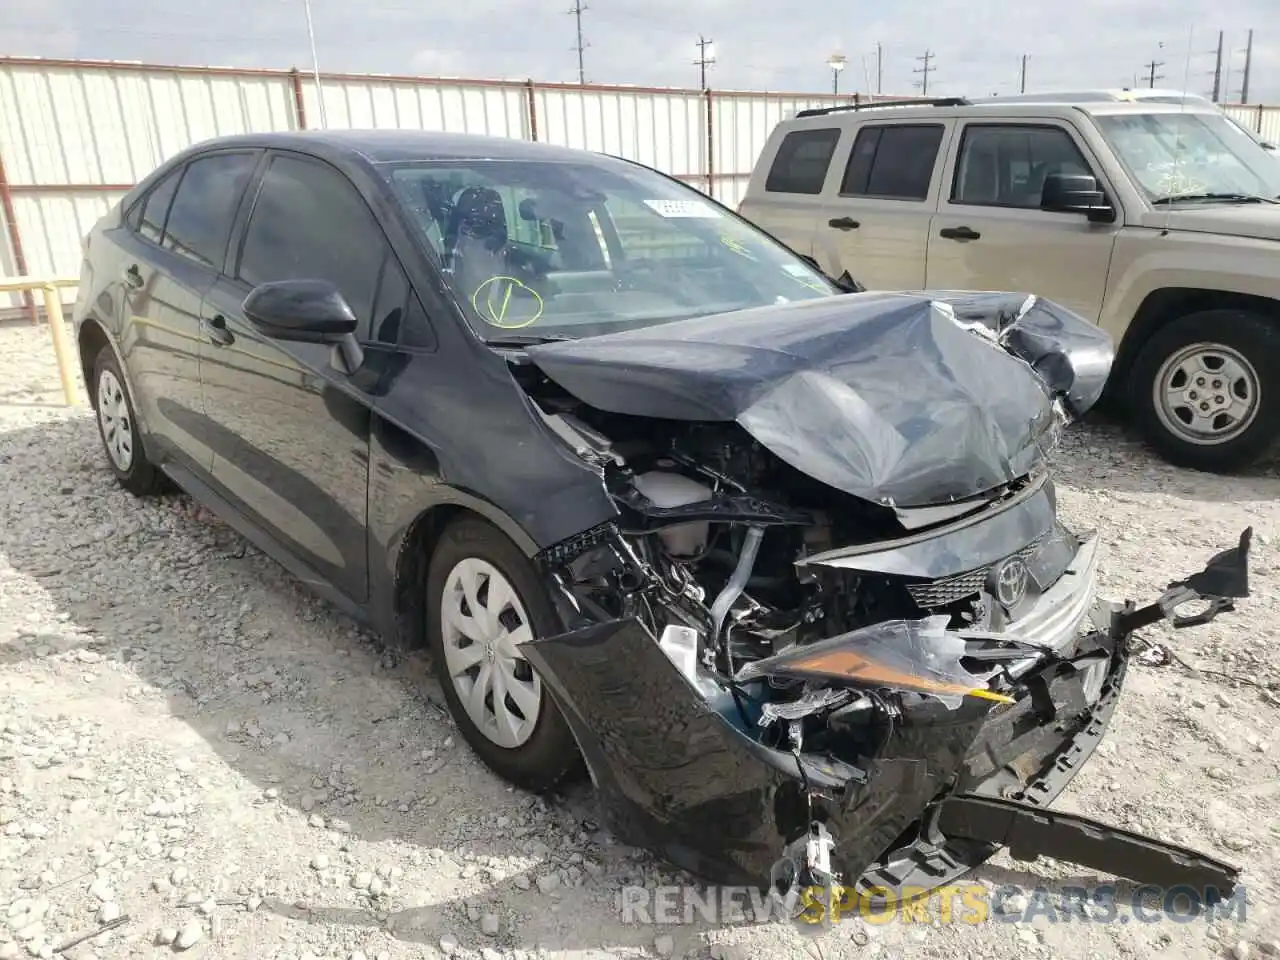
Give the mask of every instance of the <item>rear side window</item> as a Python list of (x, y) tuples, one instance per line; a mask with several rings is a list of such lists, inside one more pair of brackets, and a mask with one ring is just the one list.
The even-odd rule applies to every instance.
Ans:
[(821, 192), (830, 161), (840, 137), (840, 128), (823, 128), (792, 131), (785, 136), (780, 145), (766, 180), (765, 191), (772, 192), (816, 195)]
[[(297, 279), (326, 279), (337, 286), (359, 320), (358, 339), (370, 339), (375, 290), (381, 279), (384, 260), (390, 256), (389, 246), (378, 223), (352, 183), (337, 170), (319, 161), (277, 154), (264, 176), (246, 229), (237, 272), (238, 278), (253, 286), (266, 282)], [(383, 316), (382, 320), (395, 326), (396, 318)]]
[(140, 203), (140, 216), (137, 227), (138, 233), (146, 239), (159, 245), (162, 237), (169, 208), (174, 196), (182, 170), (180, 169), (168, 174)]
[(195, 160), (188, 165), (180, 183), (165, 226), (163, 246), (207, 266), (221, 270), (232, 223), (242, 194), (255, 166), (257, 154), (251, 152), (217, 154)]
[(868, 125), (859, 131), (845, 169), (841, 187), (841, 195), (922, 201), (927, 198), (944, 131), (941, 124)]

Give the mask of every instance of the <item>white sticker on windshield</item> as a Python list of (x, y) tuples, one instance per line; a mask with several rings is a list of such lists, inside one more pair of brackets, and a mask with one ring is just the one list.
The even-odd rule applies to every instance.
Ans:
[(708, 204), (695, 200), (645, 200), (644, 204), (664, 218), (690, 218), (713, 219), (720, 218), (721, 214)]

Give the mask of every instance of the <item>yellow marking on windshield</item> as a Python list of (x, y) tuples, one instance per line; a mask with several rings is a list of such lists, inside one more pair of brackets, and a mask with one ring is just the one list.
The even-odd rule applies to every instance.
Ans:
[(740, 241), (727, 235), (721, 234), (719, 238), (721, 244), (734, 253), (745, 258), (753, 260), (756, 259), (747, 247)]
[[(486, 279), (475, 290), (471, 299), (475, 312), (492, 325), (504, 329), (518, 329), (534, 324), (542, 315), (545, 308), (543, 298), (533, 289), (515, 277), (497, 275)], [(507, 313), (513, 296), (517, 289), (527, 292), (534, 300), (536, 307), (534, 314), (529, 318), (510, 323), (506, 322)], [(485, 297), (485, 309), (481, 308), (479, 301), (481, 293), (492, 285), (504, 281), (506, 285), (503, 289), (500, 303), (495, 304), (492, 289)]]

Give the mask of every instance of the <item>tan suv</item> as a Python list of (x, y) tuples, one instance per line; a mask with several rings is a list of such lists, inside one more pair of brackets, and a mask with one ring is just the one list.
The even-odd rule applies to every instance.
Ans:
[(739, 211), (836, 277), (845, 271), (869, 289), (1022, 290), (1057, 302), (1102, 325), (1120, 344), (1107, 393), (1124, 401), (1134, 422), (1169, 461), (1206, 470), (1231, 470), (1251, 464), (1271, 450), (1280, 427), (1280, 162), (1212, 105), (1141, 103), (983, 102), (949, 99), (804, 111), (776, 127), (758, 161)]

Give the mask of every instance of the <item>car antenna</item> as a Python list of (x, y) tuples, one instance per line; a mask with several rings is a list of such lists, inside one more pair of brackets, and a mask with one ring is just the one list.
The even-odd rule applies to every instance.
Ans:
[[(1178, 134), (1175, 141), (1175, 153), (1173, 169), (1174, 192), (1177, 192), (1180, 174), (1180, 163), (1183, 151), (1184, 122), (1182, 122), (1185, 113), (1194, 35), (1194, 24), (1188, 28), (1188, 38), (1187, 49), (1184, 64), (1184, 81), (1182, 95), (1179, 99), (1179, 115)], [(1162, 236), (1168, 236), (1170, 231), (1172, 211), (1174, 205), (1172, 201), (1164, 205), (1166, 216)]]

